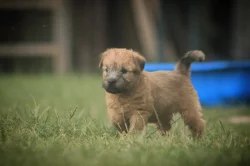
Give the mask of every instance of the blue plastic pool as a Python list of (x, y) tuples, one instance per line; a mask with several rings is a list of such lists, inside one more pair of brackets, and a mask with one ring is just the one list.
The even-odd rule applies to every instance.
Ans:
[[(220, 61), (218, 62), (213, 62), (193, 63), (191, 68), (192, 72), (191, 76), (191, 80), (194, 86), (197, 91), (202, 105), (207, 106), (229, 106), (239, 104), (250, 104), (250, 61), (239, 62), (225, 61)], [(170, 63), (148, 63), (144, 66), (146, 71), (169, 70), (173, 70), (175, 65)]]

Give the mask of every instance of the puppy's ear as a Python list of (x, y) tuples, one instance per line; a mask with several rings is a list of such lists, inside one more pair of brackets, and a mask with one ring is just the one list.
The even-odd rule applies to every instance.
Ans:
[(100, 55), (99, 68), (102, 68), (103, 64), (104, 53), (101, 53)]
[(134, 54), (133, 54), (135, 58), (137, 63), (139, 66), (141, 70), (143, 70), (146, 62), (146, 59), (142, 56), (139, 54), (134, 52)]

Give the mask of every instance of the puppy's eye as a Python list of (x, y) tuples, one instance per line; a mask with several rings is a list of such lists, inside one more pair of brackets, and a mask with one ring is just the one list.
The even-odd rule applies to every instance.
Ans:
[(122, 68), (121, 71), (123, 73), (127, 73), (127, 70), (124, 68)]
[(103, 68), (103, 72), (107, 72), (109, 70), (107, 68)]

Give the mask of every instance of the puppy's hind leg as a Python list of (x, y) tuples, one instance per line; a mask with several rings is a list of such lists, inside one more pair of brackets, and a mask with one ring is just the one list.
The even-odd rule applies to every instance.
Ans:
[(205, 120), (202, 119), (201, 116), (202, 115), (200, 111), (201, 110), (197, 110), (193, 109), (194, 110), (188, 110), (181, 112), (181, 115), (184, 121), (185, 125), (187, 125), (192, 133), (192, 134), (194, 138), (202, 136), (203, 132), (204, 134), (205, 126)]
[(173, 114), (169, 115), (171, 114), (166, 114), (168, 115), (165, 115), (160, 118), (158, 118), (158, 122), (156, 123), (158, 131), (160, 131), (160, 132), (163, 136), (167, 134), (166, 133), (171, 129), (171, 121), (173, 117)]

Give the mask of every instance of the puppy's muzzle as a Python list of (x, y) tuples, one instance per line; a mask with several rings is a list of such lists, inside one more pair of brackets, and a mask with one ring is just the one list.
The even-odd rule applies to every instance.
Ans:
[(103, 83), (102, 86), (106, 91), (110, 93), (115, 94), (121, 93), (120, 89), (116, 87), (115, 82), (117, 81), (115, 81), (111, 82)]
[(118, 88), (116, 84), (117, 84), (118, 78), (116, 74), (114, 73), (110, 73), (109, 77), (105, 80), (107, 81), (104, 81), (102, 87), (103, 85), (103, 87), (107, 92), (115, 94), (120, 93), (121, 93), (120, 89)]
[(115, 78), (109, 78), (107, 81), (109, 85), (110, 86), (114, 85), (117, 81), (117, 79)]

